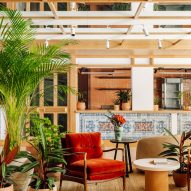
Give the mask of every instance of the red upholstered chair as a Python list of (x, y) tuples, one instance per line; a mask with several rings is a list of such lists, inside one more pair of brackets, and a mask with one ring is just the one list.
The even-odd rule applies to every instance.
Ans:
[(66, 154), (65, 158), (68, 164), (64, 168), (66, 169), (66, 173), (62, 173), (60, 179), (60, 191), (61, 191), (62, 180), (67, 180), (76, 182), (84, 184), (84, 191), (88, 191), (87, 184), (92, 183), (96, 183), (104, 181), (108, 181), (122, 177), (123, 179), (123, 190), (125, 190), (125, 167), (123, 149), (117, 148), (122, 151), (122, 157), (123, 161), (102, 158), (103, 152), (107, 152), (112, 151), (117, 149), (103, 150), (102, 151), (101, 144), (101, 133), (97, 132), (95, 133), (76, 133), (66, 134), (66, 137), (62, 141), (62, 143), (70, 152)]

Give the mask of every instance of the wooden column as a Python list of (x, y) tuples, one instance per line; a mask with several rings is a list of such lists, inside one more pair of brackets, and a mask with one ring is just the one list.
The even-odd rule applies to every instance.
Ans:
[[(77, 95), (71, 92), (68, 95), (68, 131), (73, 132), (77, 131), (76, 130), (76, 109), (77, 99)], [(69, 86), (74, 89), (77, 90), (78, 90), (78, 83), (77, 66), (75, 65), (76, 63), (76, 58), (74, 53), (72, 53), (71, 56), (71, 63), (74, 65), (69, 69), (69, 73), (68, 77), (69, 81)]]

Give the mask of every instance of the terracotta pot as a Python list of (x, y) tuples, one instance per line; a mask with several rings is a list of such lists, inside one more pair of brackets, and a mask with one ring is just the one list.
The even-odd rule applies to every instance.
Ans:
[(122, 103), (122, 110), (128, 111), (128, 109), (129, 111), (131, 107), (130, 102), (126, 102), (128, 103)]
[(85, 102), (77, 102), (77, 110), (85, 110), (86, 108)]
[[(38, 189), (38, 191), (57, 191), (57, 187), (56, 186), (52, 189), (54, 190), (46, 189)], [(28, 191), (37, 191), (33, 188), (29, 187)]]
[(184, 104), (183, 108), (184, 110), (189, 111), (189, 106), (185, 106)]
[(159, 105), (154, 105), (154, 111), (158, 111), (159, 109)]
[(115, 111), (119, 111), (120, 109), (120, 105), (114, 105), (114, 109)]
[(187, 185), (187, 173), (186, 172), (184, 173), (180, 173), (176, 171), (173, 171), (173, 178), (176, 186), (179, 187), (186, 187)]
[(13, 186), (14, 185), (10, 185), (10, 186), (4, 188), (0, 188), (0, 191), (14, 191)]

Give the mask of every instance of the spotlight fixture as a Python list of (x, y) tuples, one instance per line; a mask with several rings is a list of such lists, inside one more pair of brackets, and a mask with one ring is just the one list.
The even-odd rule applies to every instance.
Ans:
[(163, 45), (162, 44), (162, 40), (159, 39), (158, 42), (158, 48), (161, 49), (162, 49)]
[(76, 32), (74, 26), (71, 26), (71, 36), (75, 36), (76, 34)]
[(149, 34), (148, 30), (145, 26), (144, 24), (143, 27), (143, 31), (145, 35), (145, 36), (149, 36)]
[(110, 41), (108, 40), (106, 40), (106, 48), (109, 49), (110, 47)]
[(49, 44), (48, 39), (46, 39), (45, 42), (45, 47), (48, 48)]

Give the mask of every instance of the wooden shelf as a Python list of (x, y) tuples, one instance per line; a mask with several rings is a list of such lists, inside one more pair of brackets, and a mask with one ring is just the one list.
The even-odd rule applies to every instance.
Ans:
[(131, 79), (131, 77), (123, 76), (100, 76), (95, 78), (104, 79)]
[(112, 90), (110, 91), (115, 90), (129, 90), (131, 88), (96, 88), (96, 90)]

